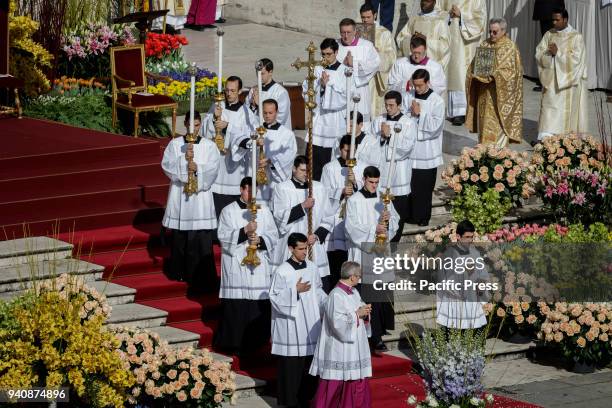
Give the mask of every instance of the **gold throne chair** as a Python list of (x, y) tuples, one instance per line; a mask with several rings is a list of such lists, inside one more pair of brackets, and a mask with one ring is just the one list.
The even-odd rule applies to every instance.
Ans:
[(147, 86), (146, 77), (169, 82), (170, 78), (149, 73), (145, 71), (145, 52), (143, 43), (132, 46), (111, 47), (112, 99), (112, 115), (113, 126), (116, 125), (118, 109), (126, 110), (134, 113), (134, 136), (138, 137), (139, 121), (139, 116), (141, 112), (153, 111), (157, 112), (162, 109), (172, 109), (172, 138), (176, 131), (176, 120), (177, 102), (169, 96), (161, 95), (154, 95), (147, 93)]

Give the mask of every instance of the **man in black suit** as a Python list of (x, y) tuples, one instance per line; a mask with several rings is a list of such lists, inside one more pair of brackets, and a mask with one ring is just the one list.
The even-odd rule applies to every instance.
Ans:
[[(533, 13), (533, 20), (539, 21), (540, 25), (541, 34), (542, 36), (551, 29), (553, 28), (552, 17), (553, 10), (560, 8), (563, 9), (565, 8), (564, 0), (535, 0), (534, 8)], [(533, 88), (533, 91), (540, 92), (542, 91), (542, 87), (540, 82), (538, 78), (537, 82), (537, 86)]]

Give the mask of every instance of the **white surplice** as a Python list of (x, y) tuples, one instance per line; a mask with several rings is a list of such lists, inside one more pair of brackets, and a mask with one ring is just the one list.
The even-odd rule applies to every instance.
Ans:
[[(257, 185), (257, 202), (263, 205), (269, 205), (272, 195), (274, 189), (277, 184), (289, 179), (292, 173), (293, 162), (297, 153), (297, 145), (294, 132), (278, 123), (271, 125), (265, 124), (266, 132), (264, 136), (264, 156), (272, 162), (267, 167), (268, 184), (264, 185)], [(252, 176), (251, 153), (251, 140), (245, 137), (243, 140), (232, 145), (233, 160), (238, 161), (244, 158), (247, 164), (247, 174)], [(259, 159), (259, 147), (257, 156)]]
[(357, 316), (356, 310), (364, 304), (357, 289), (345, 287), (341, 283), (329, 293), (320, 336), (309, 372), (312, 376), (317, 376), (325, 380), (339, 380), (344, 381), (361, 379), (372, 376), (371, 355), (368, 342), (370, 324)]
[[(308, 213), (300, 205), (308, 196), (308, 188), (296, 188), (297, 183), (293, 178), (276, 185), (271, 202), (272, 212), (279, 231), (280, 239), (275, 249), (274, 264), (279, 265), (289, 258), (290, 254), (287, 244), (290, 233), (297, 232), (308, 235)], [(324, 230), (328, 232), (322, 242), (316, 242), (313, 246), (313, 261), (317, 268), (321, 278), (329, 275), (330, 271), (325, 242), (333, 227), (333, 215), (326, 188), (319, 182), (313, 180), (313, 196), (315, 201), (312, 218), (312, 233), (316, 234), (320, 232), (325, 235)]]
[[(331, 209), (334, 215), (333, 229), (329, 235), (327, 242), (327, 252), (339, 250), (346, 251), (347, 249), (345, 240), (344, 219), (340, 217), (341, 208), (346, 201), (346, 197), (344, 197), (344, 189), (349, 168), (344, 164), (344, 160), (338, 158), (326, 164), (323, 168), (322, 173), (321, 182), (327, 189), (330, 201)], [(357, 161), (357, 165), (353, 169), (355, 179), (354, 194), (363, 187), (363, 174), (364, 166)]]
[[(538, 129), (538, 139), (542, 141), (543, 137), (571, 132), (585, 133), (589, 131), (589, 117), (588, 113), (589, 99), (587, 85), (586, 49), (583, 36), (570, 26), (561, 31), (551, 30), (546, 33), (536, 50), (536, 60), (538, 64), (539, 75), (543, 88)], [(556, 43), (558, 50), (555, 57), (548, 53), (549, 43)]]
[[(327, 148), (334, 147), (340, 137), (346, 133), (346, 78), (344, 74), (347, 67), (337, 61), (331, 65), (324, 69), (319, 66), (315, 67), (315, 81), (314, 86), (315, 98), (317, 106), (313, 113), (313, 144), (319, 146)], [(321, 86), (321, 77), (324, 72), (329, 75), (329, 79), (325, 87)], [(302, 86), (304, 99), (307, 101), (308, 82), (305, 80)], [(307, 133), (305, 141), (308, 142), (309, 136)]]
[(256, 219), (257, 225), (256, 233), (265, 244), (265, 249), (258, 249), (257, 254), (261, 264), (256, 267), (241, 264), (247, 253), (248, 240), (243, 229), (251, 219), (251, 213), (245, 203), (235, 201), (224, 208), (220, 214), (218, 230), (218, 237), (222, 247), (221, 272), (221, 279), (219, 297), (227, 299), (242, 299), (255, 300), (268, 299), (268, 293), (271, 282), (272, 271), (271, 259), (272, 251), (278, 240), (278, 232), (269, 208), (263, 207), (258, 210)]
[[(392, 119), (385, 115), (377, 117), (372, 123), (371, 134), (376, 136), (371, 138), (367, 138), (361, 143), (364, 145), (359, 157), (363, 162), (378, 168), (381, 174), (379, 186), (379, 191), (384, 192), (386, 188), (389, 169), (391, 161), (392, 146), (396, 137), (394, 129), (395, 123), (399, 121), (402, 125), (402, 130), (397, 134), (398, 138), (396, 145), (395, 162), (395, 167), (391, 177), (391, 189), (394, 195), (408, 195), (410, 192), (410, 183), (412, 175), (412, 165), (410, 157), (415, 145), (417, 137), (417, 130), (415, 120), (406, 115), (400, 113)], [(391, 137), (383, 141), (381, 134), (381, 127), (382, 123), (387, 123), (391, 129)]]
[[(291, 130), (292, 130), (291, 111), (290, 98), (287, 90), (280, 84), (272, 80), (269, 84), (262, 86), (262, 92), (261, 99), (262, 103), (267, 99), (273, 99), (277, 102), (278, 106), (277, 120), (284, 126)], [(250, 91), (246, 99), (247, 106), (251, 106), (253, 98), (253, 92)], [(252, 111), (255, 116), (258, 116), (258, 111), (256, 106)]]
[[(365, 192), (368, 197), (366, 198), (363, 189), (351, 197), (347, 202), (347, 206), (345, 224), (348, 252), (348, 260), (362, 264), (362, 243), (374, 243), (376, 238), (376, 228), (382, 213), (384, 206), (380, 198), (380, 194), (373, 195)], [(387, 242), (394, 237), (399, 227), (399, 223), (400, 217), (392, 203), (387, 206), (390, 214)]]
[(185, 156), (187, 145), (183, 136), (172, 139), (165, 149), (161, 165), (164, 172), (170, 179), (170, 184), (166, 209), (162, 223), (163, 227), (179, 230), (198, 230), (213, 229), (217, 228), (217, 222), (211, 187), (216, 179), (220, 162), (219, 150), (214, 143), (207, 139), (201, 138), (193, 145), (194, 161), (197, 167), (197, 192), (189, 196), (183, 192), (184, 186), (188, 180), (187, 162)]
[(443, 135), (445, 116), (445, 109), (444, 100), (435, 92), (428, 93), (427, 99), (419, 99), (414, 97), (414, 90), (407, 97), (409, 107), (414, 99), (420, 106), (420, 114), (417, 118), (417, 140), (414, 148), (410, 156), (413, 169), (430, 169), (443, 165)]
[[(352, 89), (351, 94), (357, 91), (361, 99), (357, 106), (358, 112), (362, 113), (365, 122), (369, 122), (371, 119), (370, 111), (372, 102), (369, 85), (370, 82), (379, 69), (381, 61), (379, 55), (374, 46), (370, 41), (360, 38), (356, 38), (352, 45), (347, 46), (343, 45), (341, 40), (338, 40), (339, 48), (337, 58), (342, 63), (350, 50), (353, 60), (353, 83), (356, 89)], [(353, 110), (353, 102), (350, 102), (350, 109)]]
[[(272, 354), (284, 356), (306, 356), (313, 355), (321, 330), (321, 318), (328, 297), (322, 289), (322, 283), (315, 265), (306, 259), (306, 268), (296, 269), (288, 262), (282, 263), (274, 272), (269, 294), (272, 307), (272, 322), (271, 326), (272, 342)], [(303, 282), (309, 282), (311, 286), (310, 290), (301, 293), (297, 292), (296, 285), (300, 277)]]
[[(242, 102), (237, 102), (226, 108), (226, 101), (221, 101), (222, 108), (221, 120), (228, 123), (224, 137), (224, 145), (226, 153), (221, 156), (221, 164), (219, 168), (219, 174), (212, 188), (213, 192), (218, 194), (233, 195), (240, 195), (240, 182), (247, 174), (246, 162), (242, 159), (236, 161), (231, 153), (232, 146), (250, 135), (251, 123), (251, 118), (247, 107)], [(204, 119), (203, 127), (205, 137), (213, 141), (215, 138), (214, 115), (216, 104), (213, 104)]]
[(410, 106), (407, 100), (408, 95), (413, 89), (410, 81), (414, 72), (419, 69), (423, 69), (427, 70), (430, 76), (430, 88), (439, 95), (444, 97), (447, 87), (447, 80), (442, 66), (437, 62), (429, 58), (424, 65), (418, 64), (413, 64), (408, 57), (403, 57), (396, 60), (389, 74), (389, 89), (399, 91), (402, 95), (402, 111), (407, 112)]

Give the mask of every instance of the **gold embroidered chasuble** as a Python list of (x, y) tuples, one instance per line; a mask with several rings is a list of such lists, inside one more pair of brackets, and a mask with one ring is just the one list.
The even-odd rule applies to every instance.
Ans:
[(470, 66), (466, 81), (467, 101), (468, 105), (465, 126), (470, 132), (479, 134), (479, 143), (494, 143), (503, 148), (509, 142), (520, 143), (522, 139), (523, 83), (523, 72), (520, 54), (516, 44), (505, 35), (496, 44), (487, 39), (479, 46), (495, 49), (495, 63), (492, 76), (481, 78), (474, 76), (474, 60)]
[(380, 57), (381, 62), (378, 71), (369, 83), (370, 92), (372, 101), (371, 108), (371, 119), (384, 113), (384, 96), (387, 91), (388, 75), (397, 57), (395, 44), (391, 32), (384, 27), (377, 24), (375, 34), (375, 47)]
[(448, 23), (449, 16), (447, 12), (442, 10), (437, 9), (433, 12), (428, 14), (420, 14), (415, 16), (411, 16), (407, 24), (400, 32), (397, 37), (397, 41), (402, 55), (408, 57), (410, 54), (410, 41), (412, 36), (417, 32), (426, 36), (427, 48), (427, 56), (440, 64), (446, 74), (450, 59), (450, 33)]

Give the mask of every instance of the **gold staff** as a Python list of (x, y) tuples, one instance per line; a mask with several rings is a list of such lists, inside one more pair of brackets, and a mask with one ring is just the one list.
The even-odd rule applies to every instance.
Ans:
[[(357, 163), (355, 155), (356, 145), (356, 137), (357, 115), (357, 105), (360, 100), (360, 96), (356, 92), (352, 98), (354, 103), (353, 106), (353, 116), (351, 138), (350, 152), (349, 157), (347, 161), (347, 168), (348, 166), (347, 176), (345, 180), (345, 187), (351, 187), (354, 185), (350, 180), (351, 176), (354, 180), (354, 170), (353, 170)], [(346, 206), (347, 198), (345, 197), (342, 203), (341, 209), (339, 214), (340, 218), (345, 218)]]
[[(260, 122), (260, 126), (256, 130), (259, 135), (259, 139), (263, 140), (266, 132), (266, 128), (264, 127), (263, 110), (263, 102), (262, 97), (263, 89), (262, 81), (261, 72), (264, 67), (262, 61), (258, 60), (255, 65), (256, 73), (257, 71), (258, 89), (258, 111)], [(267, 166), (262, 168), (257, 168), (256, 176), (256, 180), (257, 184), (262, 185), (268, 184), (267, 170)], [(266, 159), (263, 142), (259, 148), (259, 161)]]
[[(241, 263), (243, 265), (249, 265), (255, 267), (259, 266), (261, 262), (257, 254), (257, 245), (252, 243), (257, 236), (255, 232), (253, 237), (249, 237), (249, 244), (247, 248), (247, 254), (243, 259)], [(249, 209), (251, 213), (251, 221), (256, 223), (257, 213), (259, 208), (256, 202), (257, 191), (256, 188), (256, 178), (251, 176), (251, 199), (249, 205)], [(258, 134), (252, 134), (251, 137), (252, 144), (251, 148), (252, 154), (252, 170), (251, 174), (255, 175), (257, 171), (257, 145)]]
[[(323, 60), (315, 60), (314, 56), (317, 49), (312, 41), (306, 49), (308, 53), (308, 61), (301, 61), (299, 58), (291, 65), (298, 70), (301, 68), (307, 68), (308, 72), (306, 79), (308, 83), (308, 88), (307, 92), (308, 98), (306, 105), (309, 111), (307, 126), (308, 138), (308, 181), (309, 182), (308, 195), (309, 199), (313, 197), (313, 138), (312, 130), (313, 124), (313, 112), (317, 105), (315, 99), (314, 82), (316, 78), (314, 71), (316, 66), (326, 67), (327, 63)], [(313, 207), (308, 210), (308, 235), (310, 236), (313, 232)], [(313, 252), (309, 247), (309, 259), (312, 260), (313, 256)]]

